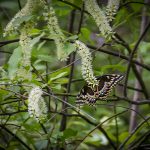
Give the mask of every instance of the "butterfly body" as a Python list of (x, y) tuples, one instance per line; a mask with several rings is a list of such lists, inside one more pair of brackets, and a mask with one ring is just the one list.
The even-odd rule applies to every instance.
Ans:
[(123, 79), (123, 75), (111, 74), (107, 75), (104, 75), (97, 78), (98, 82), (98, 85), (96, 85), (93, 87), (90, 85), (85, 85), (81, 90), (77, 97), (77, 102), (76, 100), (77, 105), (87, 104), (92, 105), (96, 103), (97, 99), (102, 99), (102, 100), (107, 98), (108, 94), (109, 95), (113, 88), (114, 87)]

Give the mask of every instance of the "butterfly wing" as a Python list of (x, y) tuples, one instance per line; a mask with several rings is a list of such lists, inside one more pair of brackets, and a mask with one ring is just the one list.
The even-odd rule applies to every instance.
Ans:
[(109, 75), (104, 75), (97, 78), (97, 79), (99, 82), (99, 84), (93, 88), (93, 87), (86, 85), (82, 88), (79, 94), (78, 93), (76, 104), (79, 105), (88, 104), (92, 105), (95, 104), (96, 100), (99, 99), (106, 99), (106, 98), (112, 90), (117, 84), (119, 82), (123, 79), (124, 76), (123, 75), (111, 74)]
[(77, 97), (76, 105), (77, 104), (78, 105), (82, 105), (86, 103), (87, 104), (94, 104), (96, 101), (93, 89), (89, 86), (87, 85), (85, 85), (81, 90)]
[(122, 80), (124, 76), (122, 75), (115, 74), (112, 74), (108, 75), (104, 75), (100, 77), (96, 78), (99, 80), (98, 90), (99, 92), (99, 97), (97, 98), (101, 99), (104, 99), (109, 95), (113, 88), (114, 87)]

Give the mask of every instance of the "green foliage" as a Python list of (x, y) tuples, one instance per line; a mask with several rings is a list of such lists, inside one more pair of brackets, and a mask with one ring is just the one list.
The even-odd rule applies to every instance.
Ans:
[(14, 22), (13, 23), (14, 26), (16, 26), (28, 21), (34, 18), (32, 17), (34, 16), (27, 15), (29, 16), (23, 16), (20, 18), (16, 18)]
[[(34, 26), (30, 31), (29, 35), (31, 39), (28, 45), (32, 47), (31, 58), (31, 66), (27, 66), (24, 69), (28, 70), (31, 74), (31, 78), (21, 79), (15, 75), (21, 65), (22, 55), (22, 51), (18, 41), (21, 30), (17, 27), (17, 33), (11, 35), (11, 37), (1, 37), (5, 27), (19, 9), (17, 1), (5, 0), (0, 0), (0, 6), (3, 11), (0, 15), (1, 22), (0, 27), (0, 80), (0, 148), (11, 150), (25, 149), (40, 150), (50, 149), (52, 150), (57, 149), (74, 150), (72, 149), (87, 150), (106, 149), (110, 150), (117, 149), (141, 149), (150, 142), (148, 135), (150, 131), (149, 110), (149, 97), (145, 97), (144, 88), (135, 86), (135, 82), (138, 76), (142, 79), (149, 96), (150, 90), (150, 78), (149, 73), (150, 67), (150, 38), (148, 30), (139, 45), (133, 57), (127, 85), (127, 96), (125, 97), (123, 89), (124, 81), (108, 96), (106, 100), (97, 100), (95, 106), (90, 106), (86, 105), (79, 108), (75, 103), (76, 97), (85, 83), (82, 76), (81, 67), (81, 59), (76, 53), (76, 48), (73, 43), (77, 40), (82, 42), (89, 47), (93, 59), (92, 64), (94, 75), (99, 76), (105, 74), (126, 74), (129, 63), (130, 51), (132, 52), (136, 45), (141, 33), (142, 12), (144, 7), (148, 17), (150, 15), (149, 6), (142, 4), (143, 0), (138, 0), (137, 3), (130, 3), (124, 5), (127, 1), (121, 1), (120, 8), (117, 13), (114, 20), (110, 23), (116, 34), (120, 36), (120, 40), (115, 34), (111, 41), (105, 41), (103, 36), (100, 36), (100, 32), (90, 15), (84, 10), (82, 19), (82, 0), (68, 0), (64, 1), (52, 0), (48, 5), (53, 7), (55, 11), (60, 31), (64, 34), (63, 44), (60, 50), (67, 53), (68, 59), (63, 62), (58, 60), (57, 55), (57, 46), (54, 40), (61, 37), (55, 30), (55, 34), (50, 34), (47, 23), (44, 19), (44, 6), (41, 7), (36, 14), (29, 15), (18, 18), (13, 22), (14, 26), (21, 25), (21, 29), (28, 22), (33, 22)], [(30, 116), (28, 110), (28, 101), (30, 90), (37, 85), (43, 92), (42, 97), (46, 103), (48, 110), (47, 119), (43, 122), (37, 122), (35, 118)], [(138, 69), (140, 63), (142, 67), (142, 71), (138, 74), (134, 71), (135, 61)], [(138, 105), (134, 102), (136, 108), (131, 108), (135, 95), (140, 93), (137, 101)], [(105, 12), (105, 6), (101, 0), (100, 6)], [(132, 123), (136, 124), (131, 132), (129, 129)], [(21, 9), (25, 5), (26, 1), (21, 1)], [(23, 76), (26, 76), (26, 72), (22, 72)], [(143, 91), (136, 93), (136, 89)], [(126, 110), (129, 110), (121, 114), (117, 114)], [(130, 116), (134, 112), (135, 118)]]
[(21, 53), (21, 48), (19, 47), (15, 49), (13, 53), (9, 59), (8, 64), (8, 74), (11, 79), (13, 79), (13, 77), (14, 77), (19, 65), (20, 60), (21, 62), (22, 51)]
[(73, 44), (69, 43), (65, 43), (63, 49), (62, 50), (69, 55), (70, 54), (76, 50), (75, 46)]

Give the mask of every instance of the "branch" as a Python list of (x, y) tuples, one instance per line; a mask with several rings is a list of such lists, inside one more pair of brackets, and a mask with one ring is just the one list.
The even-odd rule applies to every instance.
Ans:
[[(125, 60), (129, 61), (129, 58), (126, 56), (119, 53), (114, 52), (102, 49), (103, 48), (98, 48), (94, 46), (87, 44), (88, 47), (95, 50), (96, 51), (102, 52), (116, 57), (121, 58)], [(148, 70), (149, 71), (150, 71), (150, 67), (149, 66), (139, 62), (140, 61), (132, 60), (131, 61), (131, 62), (136, 64)]]
[(148, 3), (138, 2), (127, 2), (125, 3), (118, 8), (120, 9), (125, 6), (129, 4), (137, 4), (144, 5), (150, 7), (150, 5)]
[[(71, 81), (73, 76), (74, 68), (74, 63), (71, 62), (74, 62), (75, 58), (75, 53), (71, 53), (73, 54), (70, 54), (68, 59), (66, 63), (66, 65), (70, 65), (68, 64), (72, 63), (70, 69), (69, 79), (68, 83), (63, 86), (68, 90), (65, 92), (69, 93), (70, 91), (71, 85)], [(70, 14), (69, 30), (70, 33), (73, 33), (74, 24), (75, 20), (75, 10), (72, 10)], [(67, 121), (67, 116), (63, 115), (62, 116), (60, 123), (61, 127), (60, 125), (60, 131), (64, 131), (66, 127)], [(65, 111), (63, 112), (67, 113), (67, 106), (63, 101), (62, 106), (62, 112)], [(68, 102), (68, 95), (67, 98), (65, 95), (64, 97), (64, 101)]]
[[(64, 0), (58, 0), (61, 2), (73, 7), (74, 8), (80, 11), (83, 11), (81, 10), (83, 9), (75, 5), (74, 4)], [(86, 12), (84, 13), (91, 15), (85, 10), (82, 12)]]
[[(126, 92), (128, 81), (128, 80), (130, 69), (132, 65), (132, 60), (134, 55), (137, 50), (140, 43), (147, 32), (150, 26), (150, 21), (149, 23), (142, 34), (141, 35), (138, 40), (133, 50), (130, 55), (129, 60), (128, 67), (126, 73), (125, 81), (124, 85), (125, 83), (124, 88), (124, 95), (126, 98), (127, 94), (127, 90)], [(145, 85), (144, 88), (142, 85), (142, 87), (145, 92), (145, 97), (148, 98), (149, 97), (147, 92), (146, 91)], [(134, 69), (136, 69), (135, 66)]]
[[(128, 57), (119, 53), (114, 52), (106, 50), (99, 48), (96, 47), (91, 45), (87, 44), (88, 47), (97, 51), (103, 52), (103, 53), (111, 55), (117, 57), (121, 58), (128, 61), (130, 59)], [(141, 63), (140, 62), (135, 60), (131, 60), (131, 62), (136, 64), (137, 65), (138, 65), (147, 70), (150, 71), (150, 67), (148, 65)], [(15, 40), (11, 40), (0, 42), (0, 44), (2, 44), (0, 47), (3, 46), (7, 45), (8, 44), (15, 43), (13, 42), (17, 42), (20, 40), (18, 39), (13, 39)], [(121, 44), (125, 47), (127, 48), (127, 46), (129, 51), (130, 49), (127, 44), (126, 44), (122, 42), (123, 43), (118, 43)], [(54, 40), (47, 38), (41, 38), (41, 40), (52, 41)], [(124, 40), (122, 39), (117, 35), (117, 38), (120, 38), (120, 40)], [(7, 52), (10, 53), (11, 55), (11, 52)]]
[(135, 150), (135, 149), (139, 148), (142, 143), (149, 139), (150, 135), (150, 131), (148, 132), (147, 132), (140, 136), (136, 141), (131, 144), (130, 145), (129, 149), (131, 150)]
[[(143, 90), (143, 92), (146, 98), (148, 97), (148, 93), (145, 86), (144, 82), (137, 69), (136, 68), (135, 64), (132, 63), (132, 64), (131, 65), (134, 73), (136, 77), (139, 82), (141, 87)], [(118, 42), (125, 47), (128, 51), (130, 54), (131, 52), (131, 50), (129, 46), (120, 36), (116, 34), (117, 35), (116, 38), (117, 38), (122, 42)], [(124, 95), (126, 98), (127, 91), (126, 93), (127, 88), (127, 84), (125, 88), (124, 86)], [(132, 60), (130, 61), (132, 62)]]
[(0, 116), (5, 116), (9, 115), (9, 116), (19, 113), (24, 112), (28, 112), (28, 110), (22, 110), (18, 111), (9, 113), (6, 112), (2, 114), (0, 114)]
[(16, 135), (7, 128), (5, 126), (1, 125), (0, 126), (0, 127), (11, 135), (13, 135), (11, 136), (18, 140), (21, 144), (29, 150), (32, 150), (29, 146)]
[[(150, 99), (141, 99), (138, 101), (133, 101), (130, 99), (126, 97), (123, 97), (115, 96), (115, 98), (113, 98), (107, 97), (107, 100), (110, 101), (119, 101), (123, 100), (131, 104), (139, 105), (150, 104)], [(64, 93), (54, 93), (55, 95), (60, 96), (64, 96), (77, 97), (77, 95), (76, 94)], [(106, 100), (98, 99), (97, 100), (106, 102)]]
[(124, 146), (134, 134), (135, 132), (136, 134), (136, 132), (144, 123), (150, 119), (150, 118), (149, 116), (146, 120), (145, 122), (145, 120), (138, 125), (131, 133), (124, 141), (120, 146), (118, 150), (122, 150), (122, 149)]
[(150, 99), (146, 100), (133, 101), (126, 97), (123, 97), (115, 96), (116, 98), (116, 100), (123, 100), (132, 104), (138, 105), (149, 104), (150, 104)]
[[(94, 132), (97, 128), (101, 130), (103, 128), (101, 127), (103, 124), (109, 120), (119, 115), (122, 114), (128, 111), (128, 110), (126, 110), (120, 113), (118, 113), (101, 122), (104, 121), (96, 125), (96, 124), (95, 125), (96, 127), (90, 131), (81, 141), (75, 148), (74, 150), (76, 150), (82, 142), (86, 139), (91, 133)], [(115, 145), (112, 145), (114, 149), (117, 150), (116, 146)], [(113, 143), (110, 143), (113, 144)], [(112, 141), (111, 141), (112, 142)]]
[[(141, 89), (129, 86), (127, 86), (128, 89), (140, 92), (143, 92), (143, 90)], [(79, 78), (81, 79), (73, 79), (72, 82), (79, 82), (84, 81), (83, 78)], [(121, 86), (125, 86), (123, 84), (120, 83), (117, 85)], [(96, 76), (96, 78), (100, 77), (101, 76)]]

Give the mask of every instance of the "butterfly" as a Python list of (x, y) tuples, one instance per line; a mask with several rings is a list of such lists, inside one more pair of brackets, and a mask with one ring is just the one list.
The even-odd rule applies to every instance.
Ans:
[(77, 96), (77, 99), (76, 104), (80, 106), (81, 105), (85, 104), (94, 105), (96, 103), (97, 99), (106, 99), (108, 95), (109, 95), (113, 88), (114, 87), (125, 77), (123, 75), (113, 74), (107, 74), (109, 75), (104, 75), (97, 78), (98, 82), (98, 85), (97, 85), (93, 87), (90, 85), (86, 85), (82, 88), (80, 92)]

